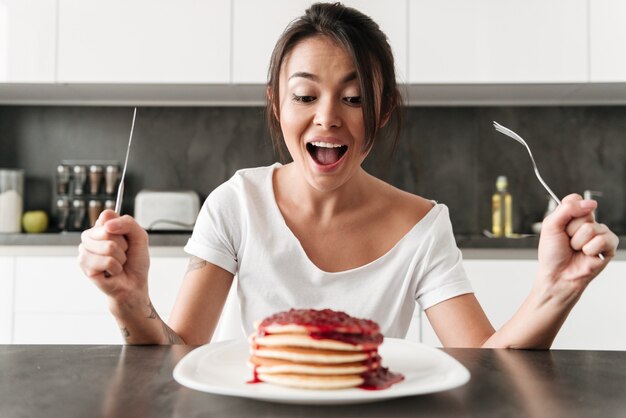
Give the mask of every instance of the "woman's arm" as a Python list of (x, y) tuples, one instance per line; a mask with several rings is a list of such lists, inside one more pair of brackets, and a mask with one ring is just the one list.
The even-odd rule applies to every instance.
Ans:
[(213, 264), (194, 256), (190, 259), (189, 266), (175, 303), (169, 322), (171, 326), (176, 332), (188, 344), (199, 345), (208, 343), (213, 335), (225, 303), (234, 278), (233, 274)]
[(172, 313), (171, 328), (161, 319), (152, 304), (149, 296), (148, 285), (149, 258), (147, 233), (129, 216), (120, 217), (112, 211), (104, 211), (95, 226), (82, 234), (79, 250), (79, 263), (84, 273), (108, 296), (110, 312), (114, 315), (127, 344), (192, 344), (208, 342), (212, 335), (233, 280), (232, 274), (216, 266), (193, 257)]
[(191, 257), (187, 272), (178, 294), (174, 307), (169, 319), (169, 325), (161, 319), (147, 295), (139, 294), (136, 303), (123, 302), (118, 299), (112, 300), (110, 307), (128, 344), (182, 344), (201, 345), (209, 342), (217, 325), (234, 277), (230, 272), (197, 257)]
[(616, 251), (618, 239), (605, 225), (597, 224), (593, 219), (592, 213), (596, 206), (594, 201), (583, 201), (579, 195), (568, 195), (556, 211), (544, 220), (539, 247), (539, 271), (531, 293), (511, 319), (495, 333), (481, 308), (473, 295), (465, 295), (445, 301), (426, 310), (427, 317), (444, 346), (475, 346), (507, 348), (549, 348), (566, 318), (586, 287), (604, 268)]

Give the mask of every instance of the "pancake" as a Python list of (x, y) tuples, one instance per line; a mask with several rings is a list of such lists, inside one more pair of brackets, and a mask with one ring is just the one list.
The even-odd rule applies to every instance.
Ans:
[(253, 355), (249, 360), (248, 366), (252, 368), (256, 368), (257, 373), (262, 374), (282, 374), (286, 373), (299, 374), (326, 375), (336, 375), (359, 374), (366, 372), (373, 367), (378, 367), (378, 362), (370, 366), (364, 362), (359, 362), (328, 364), (298, 362), (294, 362), (285, 360), (258, 357)]
[(259, 380), (277, 385), (295, 388), (325, 390), (330, 390), (352, 388), (356, 387), (364, 383), (364, 378), (357, 374), (353, 375), (329, 376), (314, 375), (294, 374), (264, 374), (258, 373)]
[(269, 347), (283, 346), (306, 347), (331, 350), (352, 351), (363, 351), (367, 348), (361, 344), (353, 344), (341, 341), (330, 339), (317, 339), (305, 334), (275, 334), (267, 335), (261, 336), (254, 336), (254, 342), (258, 345)]
[(250, 353), (259, 357), (268, 358), (281, 359), (290, 361), (305, 362), (328, 364), (329, 363), (344, 363), (360, 361), (364, 361), (371, 357), (372, 354), (367, 352), (356, 352), (332, 350), (313, 349), (297, 347), (268, 347), (260, 346), (257, 348), (252, 348)]
[(402, 380), (403, 376), (392, 373), (382, 367), (378, 349), (383, 340), (379, 327), (374, 321), (352, 317), (345, 313), (331, 310), (293, 309), (288, 311), (277, 313), (255, 324), (256, 332), (250, 336), (250, 357), (247, 365), (253, 369), (254, 375), (252, 382), (261, 382), (297, 388), (330, 390), (357, 387), (369, 389), (382, 389)]

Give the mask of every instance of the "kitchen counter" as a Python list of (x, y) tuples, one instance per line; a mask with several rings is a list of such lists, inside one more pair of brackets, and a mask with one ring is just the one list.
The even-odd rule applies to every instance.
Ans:
[[(465, 259), (526, 259), (531, 260), (537, 258), (538, 236), (512, 239), (506, 238), (488, 238), (484, 236), (478, 236), (456, 235), (457, 244), (462, 251)], [(26, 234), (0, 234), (0, 255), (74, 255), (80, 240), (80, 232), (65, 232), (63, 233)], [(185, 256), (183, 248), (190, 236), (190, 233), (150, 233), (149, 238), (151, 254), (165, 256)], [(615, 260), (626, 260), (626, 236), (621, 236)]]
[(82, 417), (88, 416), (119, 417), (221, 416), (226, 417), (344, 417), (348, 416), (373, 417), (392, 416), (467, 417), (607, 417), (624, 416), (626, 409), (624, 390), (626, 386), (626, 351), (552, 351), (472, 349), (448, 349), (444, 350), (465, 365), (472, 375), (467, 384), (453, 390), (374, 403), (336, 406), (315, 406), (278, 404), (203, 393), (179, 385), (172, 377), (173, 368), (182, 357), (195, 347), (185, 346), (30, 346), (0, 345), (0, 417), (43, 416)]
[[(21, 245), (30, 246), (76, 246), (80, 243), (81, 237), (81, 232), (64, 232), (60, 233), (52, 233), (30, 234), (23, 233), (17, 234), (0, 234), (0, 246), (17, 246)], [(176, 232), (168, 233), (149, 233), (149, 241), (151, 246), (176, 246), (183, 247), (191, 235), (191, 232), (180, 233)]]

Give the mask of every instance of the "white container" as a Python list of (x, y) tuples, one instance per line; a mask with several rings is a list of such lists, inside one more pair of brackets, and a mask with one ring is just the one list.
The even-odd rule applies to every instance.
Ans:
[(6, 169), (0, 169), (0, 233), (17, 233), (21, 232), (21, 221), (23, 209), (24, 170)]

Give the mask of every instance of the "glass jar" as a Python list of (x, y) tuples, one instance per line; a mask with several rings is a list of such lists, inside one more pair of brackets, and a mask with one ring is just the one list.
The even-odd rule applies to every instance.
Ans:
[(0, 169), (0, 233), (17, 233), (21, 232), (21, 221), (23, 209), (24, 170), (14, 169)]

